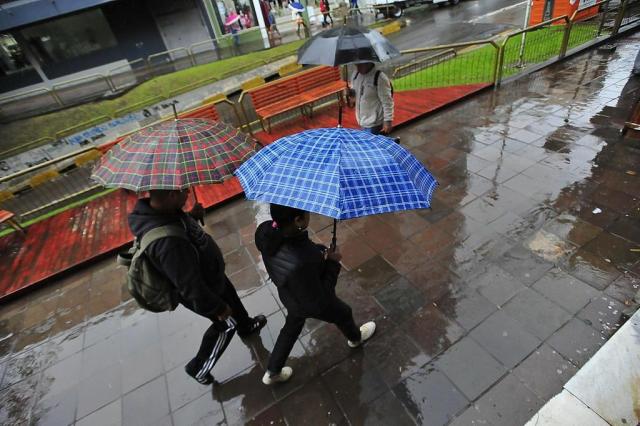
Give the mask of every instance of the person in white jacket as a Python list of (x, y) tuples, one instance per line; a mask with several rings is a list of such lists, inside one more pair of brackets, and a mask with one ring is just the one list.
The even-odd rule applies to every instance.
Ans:
[(383, 134), (387, 135), (391, 132), (394, 112), (393, 90), (389, 78), (381, 71), (375, 69), (374, 63), (361, 63), (356, 65), (356, 71), (353, 75), (351, 83), (350, 102), (352, 107), (355, 103), (357, 121), (362, 129), (374, 134)]

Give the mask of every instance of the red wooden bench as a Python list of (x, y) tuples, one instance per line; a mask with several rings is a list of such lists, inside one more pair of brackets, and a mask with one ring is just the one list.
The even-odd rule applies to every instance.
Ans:
[(178, 114), (178, 118), (202, 118), (211, 120), (216, 121), (220, 121), (220, 118), (214, 103), (192, 109), (182, 113)]
[(334, 67), (320, 66), (266, 84), (246, 92), (252, 101), (263, 130), (267, 131), (264, 124), (265, 119), (271, 132), (271, 118), (283, 113), (298, 109), (304, 115), (306, 106), (312, 113), (312, 103), (325, 97), (338, 94), (338, 101), (342, 101), (342, 94), (347, 84), (342, 81), (339, 68)]
[(5, 222), (7, 223), (17, 231), (22, 234), (25, 234), (26, 232), (25, 228), (22, 227), (15, 218), (15, 214), (11, 212), (4, 210), (0, 209), (0, 223), (4, 223)]

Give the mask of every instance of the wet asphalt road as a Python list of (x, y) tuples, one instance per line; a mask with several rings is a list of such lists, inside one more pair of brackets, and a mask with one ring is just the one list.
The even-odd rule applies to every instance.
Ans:
[(470, 0), (462, 2), (455, 6), (448, 5), (439, 7), (432, 5), (415, 7), (407, 9), (402, 19), (407, 23), (407, 27), (399, 33), (389, 35), (389, 39), (400, 49), (406, 49), (467, 41), (486, 39), (508, 30), (520, 28), (524, 19), (525, 7), (521, 0)]

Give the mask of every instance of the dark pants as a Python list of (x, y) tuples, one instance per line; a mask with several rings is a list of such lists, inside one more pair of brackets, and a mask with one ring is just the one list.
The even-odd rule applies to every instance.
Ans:
[(377, 126), (376, 126), (368, 128), (363, 128), (362, 130), (369, 133), (376, 135), (378, 135), (381, 133), (383, 126), (384, 125), (379, 125)]
[[(286, 318), (285, 324), (280, 332), (269, 360), (267, 369), (270, 373), (275, 374), (279, 373), (284, 365), (296, 341), (302, 330), (307, 317), (288, 314)], [(350, 306), (338, 298), (336, 296), (329, 305), (320, 315), (311, 317), (336, 325), (348, 340), (355, 341), (359, 341), (361, 337), (360, 329), (355, 324)]]
[[(231, 282), (226, 277), (225, 287), (221, 297), (230, 307), (233, 313), (231, 317), (226, 322), (220, 321), (215, 318), (209, 318), (212, 322), (211, 326), (204, 333), (200, 347), (195, 357), (191, 360), (187, 366), (188, 372), (193, 375), (199, 380), (204, 379), (214, 366), (230, 342), (237, 328), (241, 330), (250, 328), (251, 320), (238, 295)], [(180, 302), (187, 308), (195, 312), (192, 306), (186, 301)]]

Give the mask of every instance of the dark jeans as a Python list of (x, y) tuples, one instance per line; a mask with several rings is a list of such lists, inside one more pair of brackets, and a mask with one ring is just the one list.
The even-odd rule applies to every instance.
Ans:
[[(269, 359), (267, 370), (273, 374), (279, 373), (284, 365), (297, 339), (301, 332), (307, 317), (288, 314), (286, 318), (285, 324), (281, 330)], [(350, 306), (338, 298), (336, 296), (322, 314), (312, 317), (336, 325), (348, 340), (355, 341), (359, 341), (361, 337), (360, 329), (355, 324)]]
[[(235, 334), (236, 328), (241, 330), (250, 328), (251, 320), (236, 291), (231, 282), (226, 278), (225, 286), (221, 298), (229, 305), (233, 312), (232, 316), (225, 322), (220, 321), (215, 318), (209, 318), (212, 322), (211, 326), (204, 333), (200, 347), (195, 357), (191, 360), (187, 366), (188, 372), (200, 380), (204, 378), (212, 369), (228, 345)], [(191, 304), (186, 301), (180, 301), (186, 308), (195, 312)]]

